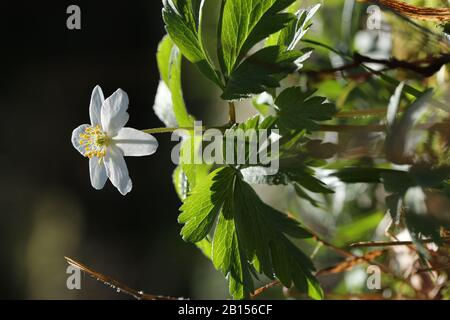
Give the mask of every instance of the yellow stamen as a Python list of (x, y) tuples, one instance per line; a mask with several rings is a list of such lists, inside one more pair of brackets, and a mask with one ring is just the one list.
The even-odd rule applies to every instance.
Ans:
[(100, 124), (92, 127), (87, 127), (84, 132), (79, 135), (80, 139), (79, 144), (84, 147), (84, 153), (85, 157), (90, 158), (97, 157), (100, 161), (106, 154), (107, 147), (110, 143), (110, 139), (105, 132), (103, 132)]

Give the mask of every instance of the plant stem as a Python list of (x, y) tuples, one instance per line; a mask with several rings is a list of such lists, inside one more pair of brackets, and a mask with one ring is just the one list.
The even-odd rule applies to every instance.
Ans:
[(229, 123), (233, 125), (236, 123), (236, 110), (234, 102), (229, 102)]
[(383, 132), (387, 129), (385, 125), (320, 125), (319, 130), (316, 131), (333, 132)]
[[(168, 133), (172, 133), (178, 130), (185, 130), (190, 131), (194, 130), (194, 127), (180, 127), (176, 128), (165, 127), (161, 128), (155, 128), (143, 130), (141, 130), (142, 132), (150, 134), (157, 134)], [(201, 127), (202, 131), (206, 130), (206, 128), (205, 127)]]
[(196, 129), (201, 129), (202, 133), (203, 132), (209, 129), (217, 129), (223, 131), (230, 128), (230, 125), (222, 125), (224, 126), (214, 127), (208, 127), (204, 126), (200, 127), (166, 127), (156, 128), (141, 130), (142, 132), (150, 134), (157, 134), (172, 133), (178, 130), (193, 131)]
[[(363, 110), (341, 111), (334, 116), (337, 118), (355, 118), (359, 117), (376, 116), (385, 116), (387, 112), (387, 108), (375, 108), (371, 109)], [(399, 110), (400, 113), (404, 110)]]

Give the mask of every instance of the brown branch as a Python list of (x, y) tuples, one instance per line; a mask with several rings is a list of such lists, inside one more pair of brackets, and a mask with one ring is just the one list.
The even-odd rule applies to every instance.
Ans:
[[(425, 59), (416, 61), (406, 61), (397, 59), (393, 57), (389, 59), (377, 59), (362, 55), (358, 53), (354, 53), (353, 58), (353, 62), (339, 67), (324, 69), (316, 71), (310, 70), (301, 72), (314, 77), (314, 76), (330, 74), (334, 74), (338, 72), (342, 72), (361, 67), (365, 63), (379, 64), (385, 66), (384, 71), (388, 70), (399, 69), (409, 70), (425, 77), (430, 77), (439, 71), (442, 67), (450, 62), (450, 54), (443, 54)], [(364, 73), (365, 76), (368, 73)]]
[(354, 61), (359, 64), (366, 63), (371, 63), (380, 64), (385, 66), (389, 69), (404, 69), (412, 71), (425, 77), (429, 77), (433, 75), (441, 69), (446, 64), (450, 63), (450, 54), (443, 54), (439, 56), (430, 58), (423, 60), (410, 62), (394, 58), (386, 59), (378, 59), (372, 58), (355, 53), (354, 56)]
[[(373, 124), (371, 125), (320, 125), (317, 131), (332, 132), (352, 132), (350, 133), (357, 132), (385, 132), (387, 129), (386, 125), (381, 125)], [(448, 124), (444, 122), (443, 123), (429, 124), (419, 124), (413, 129), (418, 130), (427, 130), (432, 131), (443, 130), (448, 129)]]
[(255, 297), (260, 295), (265, 292), (269, 289), (279, 285), (282, 283), (278, 280), (275, 280), (257, 289), (251, 294), (251, 298), (255, 298)]
[(363, 2), (369, 2), (380, 5), (387, 8), (409, 17), (422, 20), (441, 21), (450, 21), (450, 8), (440, 8), (422, 7), (411, 5), (401, 1), (395, 0), (357, 0)]
[(64, 257), (68, 264), (81, 270), (86, 273), (93, 278), (101, 282), (109, 287), (117, 290), (117, 292), (125, 294), (134, 298), (138, 300), (182, 300), (182, 298), (169, 297), (165, 296), (147, 294), (142, 291), (139, 291), (129, 287), (110, 277), (100, 273), (85, 265), (73, 259), (68, 257)]
[(431, 272), (436, 271), (441, 271), (450, 270), (450, 264), (445, 264), (447, 265), (443, 265), (427, 268), (418, 269), (416, 272), (417, 273)]
[(367, 253), (360, 257), (359, 256), (355, 256), (342, 262), (330, 267), (319, 270), (316, 274), (317, 276), (322, 275), (326, 275), (340, 273), (348, 271), (352, 269), (356, 266), (362, 263), (370, 263), (377, 258), (386, 252), (386, 250), (379, 250), (373, 251)]

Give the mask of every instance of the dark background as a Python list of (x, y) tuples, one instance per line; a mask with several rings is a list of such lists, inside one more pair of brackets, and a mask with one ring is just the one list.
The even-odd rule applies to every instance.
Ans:
[[(172, 186), (171, 177), (174, 166), (170, 159), (171, 144), (169, 136), (159, 136), (160, 147), (156, 155), (143, 158), (126, 158), (133, 184), (133, 191), (125, 198), (108, 182), (103, 191), (92, 190), (89, 179), (88, 162), (73, 149), (70, 140), (72, 129), (89, 121), (88, 107), (92, 89), (99, 83), (107, 97), (120, 86), (130, 97), (129, 126), (140, 129), (163, 126), (151, 110), (159, 79), (155, 58), (158, 43), (165, 33), (161, 16), (162, 1), (147, 1), (125, 2), (97, 1), (70, 1), (9, 2), (0, 5), (0, 33), (1, 37), (0, 120), (0, 298), (55, 299), (127, 298), (84, 276), (81, 291), (67, 291), (65, 256), (70, 256), (137, 289), (141, 289), (149, 293), (198, 298), (225, 297), (226, 282), (212, 267), (195, 247), (182, 241), (179, 235), (180, 228), (176, 220), (180, 203)], [(71, 3), (81, 7), (81, 30), (67, 30), (66, 25), (66, 9)], [(187, 96), (187, 101), (194, 105), (208, 103), (194, 96)]]

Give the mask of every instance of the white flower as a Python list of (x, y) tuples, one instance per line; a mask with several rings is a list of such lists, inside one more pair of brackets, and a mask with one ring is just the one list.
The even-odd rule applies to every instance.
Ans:
[(127, 112), (129, 100), (127, 95), (123, 90), (119, 89), (113, 94), (105, 100), (101, 88), (97, 86), (93, 89), (90, 105), (90, 116), (91, 124), (82, 125), (73, 131), (72, 136), (72, 142), (74, 147), (84, 156), (89, 158), (89, 162), (91, 183), (94, 188), (98, 190), (102, 189), (109, 178), (114, 186), (124, 195), (130, 192), (132, 188), (132, 184), (124, 158), (124, 156), (143, 156), (150, 155), (156, 152), (158, 145), (157, 140), (151, 135), (135, 129), (124, 127), (130, 118)]

